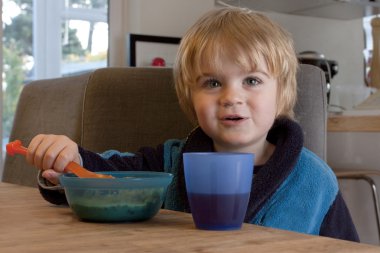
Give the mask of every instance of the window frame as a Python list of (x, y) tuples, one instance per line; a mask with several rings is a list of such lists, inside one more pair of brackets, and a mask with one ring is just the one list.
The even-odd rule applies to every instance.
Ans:
[[(109, 27), (107, 11), (95, 9), (79, 8), (65, 8), (65, 0), (57, 0), (53, 1), (49, 0), (33, 0), (33, 43), (34, 71), (32, 79), (36, 80), (40, 79), (60, 77), (62, 76), (62, 51), (61, 30), (62, 22), (73, 19), (94, 22), (107, 22)], [(108, 13), (110, 9), (109, 5), (111, 1), (108, 1)], [(46, 57), (47, 54), (50, 57)]]

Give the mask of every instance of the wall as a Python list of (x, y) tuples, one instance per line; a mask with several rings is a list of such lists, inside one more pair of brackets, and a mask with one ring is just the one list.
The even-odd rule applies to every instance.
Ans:
[(114, 67), (118, 67), (125, 66), (125, 57), (124, 59), (125, 51), (125, 44), (124, 39), (127, 32), (126, 12), (127, 1), (121, 0), (110, 0), (109, 9), (109, 48), (108, 61), (110, 66)]
[(210, 0), (158, 0), (128, 0), (130, 8), (128, 10), (128, 31), (132, 33), (138, 33), (156, 35), (164, 35), (181, 37), (187, 28), (198, 19), (200, 15), (214, 7), (214, 1)]

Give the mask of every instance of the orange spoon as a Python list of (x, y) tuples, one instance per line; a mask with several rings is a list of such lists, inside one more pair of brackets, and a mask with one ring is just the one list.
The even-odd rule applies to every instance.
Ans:
[[(70, 162), (65, 169), (66, 170), (74, 174), (79, 177), (84, 178), (114, 178), (114, 177), (110, 175), (100, 174), (95, 173), (88, 170), (82, 167), (78, 164), (74, 162)], [(27, 153), (27, 148), (23, 146), (20, 140), (16, 140), (12, 142), (11, 142), (6, 145), (6, 150), (8, 154), (12, 156), (15, 154), (20, 154), (25, 156)]]

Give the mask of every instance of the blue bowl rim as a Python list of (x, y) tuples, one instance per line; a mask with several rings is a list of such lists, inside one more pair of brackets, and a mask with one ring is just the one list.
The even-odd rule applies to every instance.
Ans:
[(253, 156), (254, 158), (255, 154), (254, 153), (244, 152), (184, 152), (183, 155), (186, 156), (194, 156), (192, 155), (200, 156), (220, 156), (240, 156), (238, 155), (245, 156)]
[(147, 171), (99, 171), (98, 173), (106, 174), (115, 176), (115, 178), (80, 178), (71, 173), (62, 174), (59, 178), (61, 184), (64, 188), (101, 189), (107, 188), (114, 189), (118, 189), (123, 188), (130, 189), (136, 187), (140, 188), (147, 187), (151, 188), (158, 187), (167, 186), (172, 182), (173, 174), (165, 172)]

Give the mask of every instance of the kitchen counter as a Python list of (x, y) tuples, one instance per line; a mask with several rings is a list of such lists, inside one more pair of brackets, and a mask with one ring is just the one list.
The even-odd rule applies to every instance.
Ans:
[(380, 132), (380, 115), (329, 115), (327, 125), (327, 130), (330, 132)]

